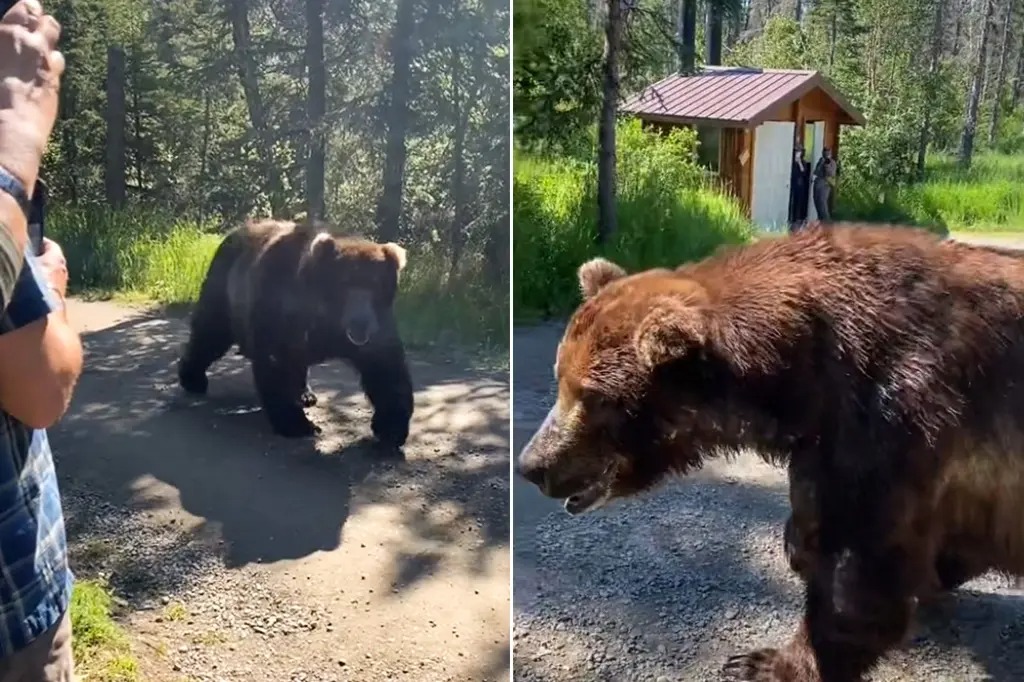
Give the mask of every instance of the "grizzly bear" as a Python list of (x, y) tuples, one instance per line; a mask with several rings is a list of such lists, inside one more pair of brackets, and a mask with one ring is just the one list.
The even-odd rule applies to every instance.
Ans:
[(312, 436), (320, 431), (306, 416), (303, 409), (317, 402), (308, 385), (308, 367), (334, 359), (346, 360), (360, 373), (362, 387), (373, 408), (372, 432), (383, 444), (401, 447), (407, 439), (413, 408), (413, 389), (393, 310), (399, 276), (407, 261), (404, 249), (397, 245), (335, 236), (319, 225), (277, 221), (250, 221), (226, 235), (212, 259), (191, 319), (191, 333), (178, 366), (180, 384), (189, 393), (204, 394), (208, 387), (207, 369), (236, 343), (239, 353), (250, 360), (258, 396), (273, 431), (284, 437)]
[(1024, 575), (1024, 519), (1018, 509), (1024, 494), (1024, 268), (1019, 255), (944, 240), (920, 230), (901, 227), (852, 225), (811, 228), (791, 236), (728, 249), (698, 263), (631, 274), (602, 258), (587, 262), (578, 273), (584, 300), (570, 319), (556, 356), (557, 402), (518, 458), (518, 472), (576, 515), (649, 489), (672, 474), (686, 474), (717, 454), (752, 449), (769, 463), (788, 466), (793, 517), (789, 538), (799, 551), (806, 596), (803, 621), (788, 644), (733, 656), (723, 666), (727, 678), (755, 682), (842, 682), (860, 680), (905, 637), (920, 599), (938, 588), (952, 588), (989, 569)]

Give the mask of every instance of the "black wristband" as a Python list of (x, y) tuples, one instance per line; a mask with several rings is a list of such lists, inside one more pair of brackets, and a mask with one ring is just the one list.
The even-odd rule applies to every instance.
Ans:
[(8, 172), (0, 167), (0, 191), (3, 191), (12, 196), (18, 203), (27, 219), (30, 213), (31, 207), (31, 203), (26, 191), (21, 182)]

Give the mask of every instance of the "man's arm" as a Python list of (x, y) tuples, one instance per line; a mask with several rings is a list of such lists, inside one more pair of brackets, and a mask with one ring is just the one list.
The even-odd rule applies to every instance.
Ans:
[(24, 260), (24, 253), (28, 239), (26, 219), (20, 206), (12, 197), (4, 193), (0, 193), (0, 316), (5, 311), (13, 295)]
[(26, 257), (12, 300), (0, 324), (0, 408), (31, 428), (48, 428), (58, 421), (67, 409), (74, 387), (82, 368), (83, 354), (80, 338), (69, 324), (58, 292), (49, 286), (34, 258)]

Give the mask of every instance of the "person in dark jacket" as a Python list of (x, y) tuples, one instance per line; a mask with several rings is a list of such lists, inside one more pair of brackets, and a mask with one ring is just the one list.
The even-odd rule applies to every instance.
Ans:
[(789, 214), (789, 224), (791, 233), (801, 228), (806, 221), (808, 209), (810, 165), (806, 162), (803, 146), (797, 145), (794, 149), (794, 155), (791, 167), (791, 184)]
[(822, 156), (815, 166), (813, 174), (813, 200), (819, 221), (831, 221), (831, 197), (834, 192), (838, 173), (838, 167), (830, 149), (826, 147), (823, 151)]

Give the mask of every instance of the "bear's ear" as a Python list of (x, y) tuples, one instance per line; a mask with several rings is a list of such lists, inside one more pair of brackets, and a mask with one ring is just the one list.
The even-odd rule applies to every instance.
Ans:
[(668, 299), (658, 302), (640, 323), (634, 333), (633, 342), (638, 358), (646, 369), (652, 369), (665, 363), (680, 359), (688, 354), (704, 349), (708, 339), (708, 329), (707, 318), (699, 307)]
[(672, 299), (662, 299), (657, 301), (638, 326), (633, 337), (635, 352), (642, 365), (649, 370), (664, 364), (689, 357), (705, 369), (717, 367), (738, 376), (768, 372), (779, 366), (782, 360), (775, 343), (781, 335), (776, 330), (767, 330), (761, 325), (733, 319), (700, 304)]
[(609, 283), (627, 275), (626, 271), (621, 267), (603, 258), (597, 257), (583, 264), (578, 271), (580, 289), (584, 299), (588, 299), (595, 295), (599, 290)]
[(328, 258), (337, 252), (337, 244), (334, 238), (328, 232), (322, 231), (317, 231), (309, 243), (309, 252), (310, 256), (319, 260), (321, 258)]
[(381, 244), (386, 257), (395, 265), (397, 271), (401, 272), (405, 268), (407, 261), (407, 254), (406, 249), (393, 242)]

